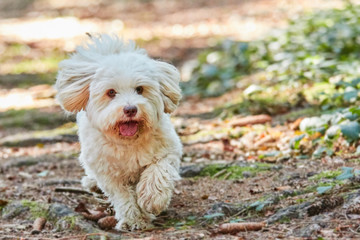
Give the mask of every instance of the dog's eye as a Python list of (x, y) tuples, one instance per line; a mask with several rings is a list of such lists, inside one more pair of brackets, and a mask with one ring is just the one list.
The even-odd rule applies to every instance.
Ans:
[(110, 98), (114, 98), (116, 94), (116, 91), (113, 89), (111, 89), (107, 91), (107, 94)]
[(135, 89), (137, 93), (137, 94), (141, 95), (143, 92), (143, 87), (141, 86), (136, 87)]

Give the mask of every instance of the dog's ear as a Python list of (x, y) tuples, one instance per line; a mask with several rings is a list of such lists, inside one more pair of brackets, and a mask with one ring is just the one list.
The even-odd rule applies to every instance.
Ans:
[(180, 74), (177, 69), (173, 66), (167, 63), (159, 61), (156, 61), (159, 68), (159, 76), (158, 76), (160, 84), (160, 89), (162, 97), (162, 99), (164, 103), (164, 112), (167, 113), (171, 113), (175, 110), (178, 105), (181, 98), (181, 90), (179, 86), (180, 78)]
[(77, 58), (75, 54), (71, 59), (66, 60), (62, 61), (59, 65), (59, 70), (55, 87), (56, 87), (57, 91), (57, 99), (64, 110), (72, 113), (76, 113), (82, 110), (86, 107), (89, 97), (89, 87), (90, 83), (94, 76), (97, 69), (94, 62), (90, 62), (83, 59)]

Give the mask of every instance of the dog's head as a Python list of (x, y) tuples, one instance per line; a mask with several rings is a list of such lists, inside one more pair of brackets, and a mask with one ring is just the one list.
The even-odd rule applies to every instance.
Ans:
[(86, 111), (88, 117), (92, 125), (101, 131), (122, 138), (131, 139), (140, 136), (142, 132), (149, 130), (157, 124), (164, 113), (171, 113), (176, 109), (181, 97), (181, 91), (179, 87), (180, 75), (176, 68), (169, 64), (149, 58), (143, 49), (138, 49), (133, 42), (125, 43), (115, 36), (101, 35), (96, 37), (91, 37), (90, 43), (83, 47), (78, 47), (70, 59), (62, 61), (59, 65), (59, 71), (56, 84), (58, 101), (67, 112), (76, 113), (82, 110)]

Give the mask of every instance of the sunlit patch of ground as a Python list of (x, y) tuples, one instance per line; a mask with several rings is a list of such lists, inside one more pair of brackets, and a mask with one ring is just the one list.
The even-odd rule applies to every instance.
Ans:
[(24, 147), (16, 147), (0, 148), (0, 159), (2, 159), (1, 163), (3, 163), (7, 161), (7, 159), (12, 158), (27, 157), (25, 156), (37, 157), (42, 155), (49, 154), (60, 153), (64, 151), (64, 149), (67, 149), (67, 151), (79, 151), (80, 147), (79, 143), (72, 143), (58, 142), (60, 143), (48, 144), (42, 144), (40, 143), (34, 146)]
[(55, 94), (55, 90), (51, 86), (47, 85), (40, 85), (27, 89), (14, 89), (10, 90), (0, 91), (0, 111), (5, 111), (9, 109), (22, 109), (39, 108), (48, 107), (56, 105), (54, 98), (53, 98)]
[[(134, 3), (130, 5), (125, 2), (113, 2), (103, 3), (99, 1), (85, 7), (81, 3), (75, 4), (55, 4), (55, 2), (36, 2), (33, 17), (31, 13), (25, 18), (0, 20), (0, 35), (4, 40), (11, 41), (15, 40), (24, 42), (49, 41), (62, 42), (64, 49), (68, 51), (73, 50), (76, 43), (83, 38), (85, 32), (113, 32), (122, 36), (127, 39), (143, 39), (147, 41), (155, 38), (184, 39), (219, 36), (230, 37), (245, 41), (256, 39), (273, 28), (278, 28), (284, 26), (287, 19), (303, 11), (316, 8), (340, 7), (343, 3), (342, 1), (327, 1), (321, 0), (311, 1), (299, 1), (295, 4), (287, 1), (271, 0), (253, 2), (249, 1), (210, 1), (195, 3), (191, 1), (155, 1), (145, 4)], [(61, 13), (54, 18), (54, 13), (56, 9)], [(72, 12), (68, 9), (70, 5), (74, 8)], [(112, 18), (105, 17), (105, 13)], [(93, 15), (88, 14), (94, 11)]]

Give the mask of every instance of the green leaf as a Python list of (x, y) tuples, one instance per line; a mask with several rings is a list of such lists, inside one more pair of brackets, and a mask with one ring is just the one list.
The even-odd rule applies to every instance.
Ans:
[(335, 180), (344, 180), (349, 179), (353, 177), (354, 177), (353, 173), (343, 173), (335, 178), (337, 179)]
[(263, 202), (261, 201), (257, 201), (255, 202), (251, 204), (250, 203), (250, 207), (255, 207), (261, 204)]
[(351, 83), (352, 86), (355, 87), (360, 83), (360, 78), (356, 78), (352, 80)]
[(205, 66), (204, 64), (201, 70), (202, 74), (206, 77), (211, 77), (215, 76), (218, 72), (218, 68), (215, 66), (210, 64), (206, 64)]
[(234, 219), (229, 221), (229, 223), (233, 223), (244, 222), (244, 220), (239, 218), (240, 219)]
[(349, 122), (345, 124), (342, 124), (340, 125), (341, 131), (344, 136), (345, 137), (351, 141), (354, 141), (359, 139), (360, 137), (360, 124), (357, 122), (352, 121), (354, 122)]
[(356, 114), (349, 112), (345, 113), (344, 112), (344, 117), (349, 120), (352, 121), (353, 121), (359, 118), (360, 117)]
[(343, 170), (342, 174), (336, 177), (337, 180), (343, 180), (352, 178), (354, 176), (353, 172), (353, 168), (351, 167), (342, 167), (342, 172)]
[(37, 176), (42, 177), (46, 177), (48, 175), (49, 171), (47, 170), (45, 170), (37, 174)]
[(275, 157), (280, 155), (282, 153), (279, 151), (275, 151), (277, 150), (273, 151), (267, 152), (264, 154), (264, 157)]
[(349, 109), (350, 112), (359, 116), (360, 116), (360, 107), (353, 107)]
[(300, 146), (300, 142), (306, 135), (307, 134), (302, 134), (300, 135), (299, 135), (295, 137), (290, 140), (290, 145), (292, 148), (297, 150), (297, 148), (298, 150)]
[(176, 227), (180, 227), (185, 225), (185, 222), (177, 222), (177, 224), (176, 222), (174, 226)]
[(223, 213), (215, 213), (213, 214), (205, 215), (204, 218), (208, 220), (213, 219), (217, 217), (222, 217), (226, 215)]
[(251, 95), (255, 93), (257, 93), (263, 91), (263, 88), (257, 85), (253, 84), (251, 85), (244, 90), (244, 94), (247, 95)]
[(265, 207), (266, 203), (265, 202), (263, 203), (258, 205), (255, 209), (256, 211), (260, 211)]
[(272, 203), (272, 201), (264, 200), (266, 201), (257, 201), (251, 204), (250, 207), (256, 207), (255, 209), (256, 211), (260, 211), (264, 209), (263, 208), (267, 205)]
[(355, 101), (358, 95), (358, 91), (356, 90), (352, 90), (350, 91), (344, 92), (343, 99), (346, 101), (350, 102)]
[(319, 146), (313, 153), (313, 157), (318, 158), (322, 156), (324, 155), (322, 154), (325, 154), (329, 156), (331, 156), (333, 154), (333, 150), (328, 148), (324, 146)]
[(321, 186), (323, 187), (318, 187), (317, 190), (318, 193), (321, 194), (322, 194), (332, 189), (333, 186)]

